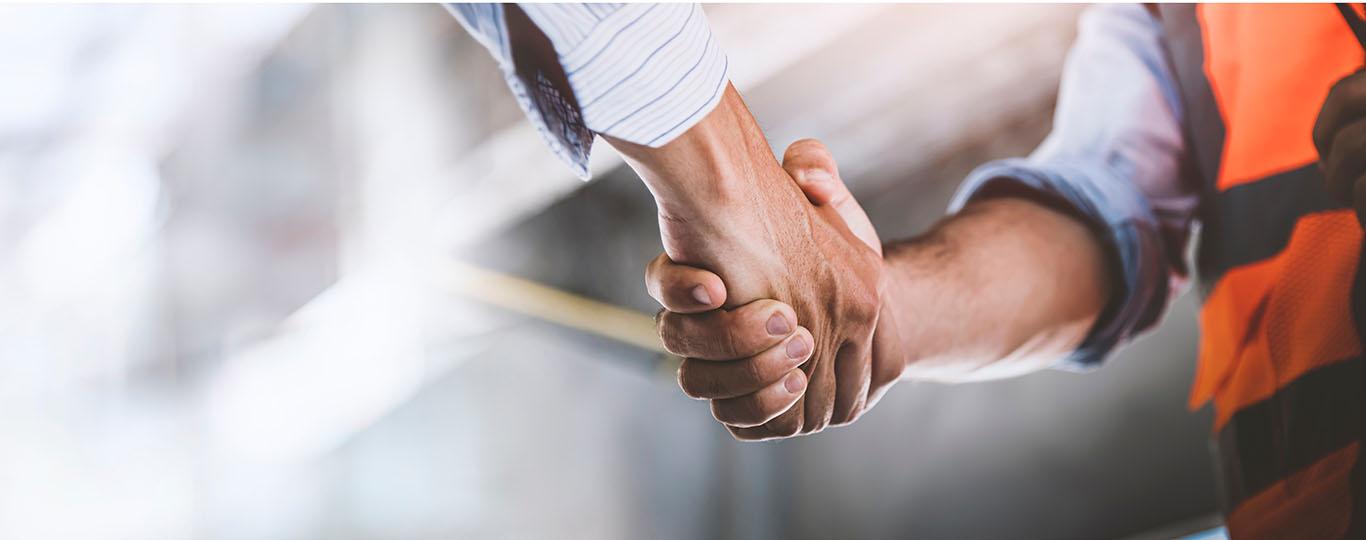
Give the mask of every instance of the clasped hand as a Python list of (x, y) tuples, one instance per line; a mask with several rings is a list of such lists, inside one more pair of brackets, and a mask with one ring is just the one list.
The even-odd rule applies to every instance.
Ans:
[(883, 305), (889, 281), (883, 271), (880, 242), (871, 224), (840, 179), (833, 157), (820, 142), (810, 139), (794, 142), (785, 153), (781, 169), (773, 168), (777, 183), (754, 182), (755, 192), (733, 197), (723, 226), (660, 215), (666, 251), (649, 264), (646, 275), (648, 292), (665, 307), (658, 318), (658, 329), (665, 348), (685, 358), (677, 375), (680, 386), (688, 396), (710, 401), (713, 414), (739, 440), (766, 440), (816, 432), (830, 425), (848, 424), (867, 411), (900, 376), (904, 365), (895, 323)]

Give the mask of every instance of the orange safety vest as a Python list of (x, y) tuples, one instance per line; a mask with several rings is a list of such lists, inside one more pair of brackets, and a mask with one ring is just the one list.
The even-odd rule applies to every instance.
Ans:
[(1366, 65), (1366, 57), (1344, 14), (1333, 4), (1269, 5), (1162, 5), (1151, 8), (1165, 27), (1167, 52), (1181, 92), (1190, 174), (1202, 181), (1201, 227), (1197, 258), (1202, 294), (1200, 359), (1189, 403), (1193, 409), (1213, 400), (1215, 415), (1213, 439), (1219, 456), (1223, 499), (1229, 531), (1233, 538), (1366, 538), (1361, 448), (1363, 375), (1360, 326), (1366, 310), (1366, 265), (1362, 264), (1363, 234), (1353, 210), (1328, 196), (1310, 133), (1332, 84)]

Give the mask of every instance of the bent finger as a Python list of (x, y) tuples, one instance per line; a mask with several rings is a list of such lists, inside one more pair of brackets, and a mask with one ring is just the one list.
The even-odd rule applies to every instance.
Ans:
[(668, 311), (685, 314), (709, 311), (721, 307), (726, 299), (726, 290), (720, 277), (713, 273), (703, 269), (676, 263), (665, 254), (661, 253), (646, 267), (646, 284), (648, 293)]
[(658, 328), (662, 343), (669, 352), (683, 357), (710, 360), (730, 360), (754, 356), (766, 350), (791, 335), (797, 327), (795, 311), (787, 304), (763, 298), (730, 310), (719, 309), (695, 314), (683, 314), (666, 311), (659, 315)]
[(712, 400), (712, 411), (715, 418), (724, 424), (741, 428), (759, 426), (775, 418), (791, 407), (801, 396), (806, 386), (805, 375), (799, 370), (794, 369), (779, 380), (753, 393), (727, 399)]
[(870, 387), (871, 369), (871, 355), (867, 346), (848, 346), (837, 355), (835, 361), (835, 397), (830, 420), (831, 425), (844, 425), (854, 420), (859, 406), (864, 400)]
[(727, 399), (753, 393), (782, 379), (784, 375), (806, 361), (812, 350), (814, 341), (807, 329), (800, 328), (785, 340), (757, 355), (737, 360), (723, 361), (685, 359), (679, 370), (679, 385), (686, 395), (699, 399)]
[(906, 363), (905, 356), (894, 311), (885, 303), (880, 313), (872, 344), (870, 386), (863, 410), (871, 409), (901, 376), (904, 372)]

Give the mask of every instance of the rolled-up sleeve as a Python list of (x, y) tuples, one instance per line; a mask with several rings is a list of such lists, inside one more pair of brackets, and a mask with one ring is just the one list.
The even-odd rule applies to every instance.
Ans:
[(562, 95), (548, 84), (527, 84), (516, 75), (503, 6), (495, 4), (453, 4), (448, 7), (500, 63), (509, 87), (552, 150), (582, 178), (588, 178), (588, 158), (595, 132), (656, 148), (674, 139), (699, 121), (719, 103), (728, 79), (728, 59), (713, 36), (701, 6), (694, 4), (519, 4), (522, 10), (551, 42), (573, 97)]
[(1140, 5), (1107, 5), (1090, 8), (1081, 18), (1078, 36), (1065, 65), (1051, 134), (1028, 158), (1002, 160), (983, 165), (970, 174), (951, 201), (950, 213), (961, 208), (994, 182), (1012, 182), (1064, 202), (1100, 235), (1117, 271), (1115, 292), (1109, 307), (1077, 350), (1062, 361), (1058, 367), (1076, 369), (1097, 365), (1119, 345), (1156, 325), (1173, 295), (1186, 285), (1186, 268), (1182, 257), (1200, 192), (1194, 180), (1183, 175), (1184, 143), (1181, 128), (1181, 104), (1163, 50), (1161, 25)]

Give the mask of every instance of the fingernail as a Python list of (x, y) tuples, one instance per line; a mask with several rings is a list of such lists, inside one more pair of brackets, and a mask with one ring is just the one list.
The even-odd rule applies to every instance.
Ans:
[(704, 285), (697, 285), (692, 289), (691, 293), (694, 299), (701, 305), (711, 305), (711, 299), (709, 294)]
[(766, 323), (767, 331), (772, 335), (786, 335), (791, 331), (791, 327), (785, 316), (780, 312), (775, 312)]
[(790, 339), (786, 347), (786, 353), (789, 358), (793, 359), (804, 358), (810, 352), (810, 347), (806, 340), (803, 336), (799, 335)]
[(802, 174), (804, 182), (809, 183), (827, 182), (834, 178), (826, 171), (822, 169), (806, 169)]
[(799, 374), (801, 373), (795, 371), (788, 374), (784, 380), (784, 386), (787, 391), (792, 394), (797, 394), (801, 392), (805, 384), (804, 378)]

